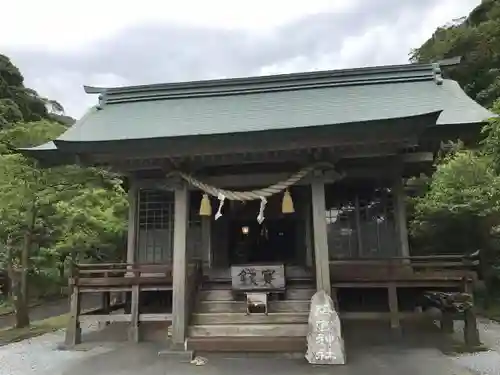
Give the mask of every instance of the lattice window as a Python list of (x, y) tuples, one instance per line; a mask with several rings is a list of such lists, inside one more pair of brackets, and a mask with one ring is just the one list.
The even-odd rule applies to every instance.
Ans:
[(385, 257), (397, 255), (397, 236), (395, 228), (393, 201), (392, 194), (389, 188), (364, 184), (339, 184), (327, 186), (326, 193), (326, 199), (327, 205), (326, 218), (328, 233), (329, 256), (336, 258), (341, 257)]
[(356, 257), (358, 251), (357, 230), (355, 212), (355, 206), (352, 198), (350, 200), (348, 195), (338, 196), (331, 201), (327, 208), (326, 214), (327, 230), (329, 253), (337, 257)]
[(360, 208), (359, 213), (360, 217), (362, 249), (362, 256), (373, 257), (379, 256), (384, 257), (395, 256), (397, 253), (397, 237), (395, 229), (394, 210), (393, 199), (391, 189), (384, 187), (377, 187), (367, 194), (360, 195)]
[(173, 237), (174, 209), (174, 193), (170, 191), (158, 190), (140, 190), (138, 200), (138, 242), (136, 258), (138, 262), (146, 263), (160, 263), (169, 261), (172, 257)]

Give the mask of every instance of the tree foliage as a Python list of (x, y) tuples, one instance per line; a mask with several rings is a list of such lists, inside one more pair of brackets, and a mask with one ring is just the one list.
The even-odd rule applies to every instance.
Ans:
[(447, 68), (446, 73), (453, 79), (459, 82), (468, 95), (484, 106), (490, 107), (500, 95), (500, 0), (483, 0), (481, 4), (472, 11), (469, 16), (454, 21), (437, 29), (433, 35), (421, 46), (410, 53), (410, 60), (414, 62), (432, 62), (458, 56), (463, 57), (460, 65)]
[(69, 258), (118, 260), (123, 254), (126, 223), (127, 202), (121, 179), (108, 170), (71, 165), (41, 168), (36, 161), (24, 156), (19, 152), (19, 148), (36, 146), (55, 139), (71, 125), (72, 119), (63, 114), (64, 108), (58, 103), (39, 96), (34, 90), (24, 87), (22, 75), (6, 56), (0, 55), (0, 269), (7, 269), (15, 298), (17, 327), (29, 325), (27, 305), (30, 295), (42, 294), (66, 282), (65, 267)]
[[(0, 210), (0, 239), (18, 249), (22, 247), (24, 233), (29, 230), (37, 247), (56, 251), (60, 259), (64, 259), (71, 251), (90, 252), (120, 246), (125, 226), (126, 201), (120, 179), (108, 171), (95, 168), (85, 168), (73, 165), (50, 168), (39, 168), (35, 162), (17, 153), (7, 152), (0, 155)], [(47, 121), (19, 124), (0, 132), (0, 141), (16, 147), (42, 143), (59, 135), (66, 128), (60, 124)], [(29, 224), (34, 215), (34, 226), (30, 229)]]
[(497, 173), (491, 157), (480, 152), (463, 149), (459, 149), (444, 158), (438, 166), (430, 181), (426, 194), (414, 199), (414, 216), (411, 227), (411, 233), (416, 244), (424, 251), (430, 253), (473, 253), (479, 248), (487, 246), (489, 236), (496, 225), (500, 224), (497, 220), (500, 209), (500, 177)]
[(64, 115), (64, 107), (57, 101), (45, 98), (41, 96), (34, 90), (24, 86), (24, 78), (19, 70), (11, 61), (7, 56), (0, 54), (0, 130), (8, 125), (22, 121), (27, 122), (38, 121), (44, 119), (49, 119), (66, 124), (72, 124), (74, 120)]
[[(411, 213), (410, 230), (413, 253), (472, 253), (478, 250), (481, 258), (480, 276), (484, 279), (487, 292), (484, 301), (488, 305), (491, 295), (500, 289), (500, 120), (496, 119), (490, 120), (483, 130), (484, 140), (473, 150), (468, 150), (459, 144), (445, 156), (437, 161), (435, 171), (430, 178), (419, 179), (420, 184), (424, 186), (424, 193), (410, 200)], [(484, 0), (468, 16), (457, 20), (437, 29), (433, 35), (421, 46), (411, 52), (411, 62), (432, 62), (458, 56), (462, 57), (462, 61), (459, 65), (446, 68), (445, 73), (451, 78), (457, 81), (469, 96), (484, 106), (491, 108), (493, 112), (500, 113), (500, 0)]]
[[(413, 219), (411, 223), (411, 231), (414, 242), (421, 251), (440, 252), (471, 252), (482, 246), (488, 246), (489, 234), (497, 226), (496, 219), (500, 202), (499, 190), (500, 152), (500, 122), (494, 118), (484, 128), (484, 139), (479, 148), (473, 151), (459, 147), (437, 162), (435, 173), (428, 181), (425, 194), (413, 200)], [(485, 0), (466, 17), (461, 18), (437, 29), (432, 36), (420, 47), (412, 51), (411, 60), (415, 62), (432, 62), (456, 56), (464, 57), (459, 65), (447, 68), (447, 73), (463, 87), (467, 94), (480, 103), (500, 113), (500, 28), (500, 0)]]

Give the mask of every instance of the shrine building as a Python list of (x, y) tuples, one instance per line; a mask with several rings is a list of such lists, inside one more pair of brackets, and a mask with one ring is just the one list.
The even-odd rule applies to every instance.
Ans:
[[(60, 137), (49, 143), (22, 151), (48, 165), (75, 164), (110, 168), (124, 177), (129, 199), (128, 244), (123, 253), (123, 264), (75, 264), (72, 280), (71, 320), (66, 339), (68, 346), (80, 343), (80, 322), (91, 320), (128, 324), (131, 341), (148, 340), (150, 322), (155, 322), (174, 351), (304, 351), (310, 301), (315, 291), (324, 290), (332, 297), (342, 320), (386, 320), (388, 329), (398, 330), (405, 319), (426, 318), (415, 307), (416, 296), (407, 299), (407, 290), (446, 289), (469, 291), (474, 280), (474, 273), (444, 257), (413, 257), (409, 244), (405, 203), (406, 179), (432, 172), (435, 156), (447, 140), (477, 141), (481, 128), (493, 114), (468, 97), (456, 82), (443, 77), (440, 64), (412, 64), (254, 77), (109, 88), (85, 87), (86, 94), (98, 94), (98, 103)], [(98, 312), (83, 314), (78, 306), (82, 293), (97, 292), (103, 293), (103, 308)], [(126, 292), (125, 305), (109, 304), (111, 292)], [(253, 307), (266, 309), (254, 312)]]

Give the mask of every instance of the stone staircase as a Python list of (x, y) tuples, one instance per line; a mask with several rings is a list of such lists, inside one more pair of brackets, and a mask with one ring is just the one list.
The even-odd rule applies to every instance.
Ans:
[(315, 291), (314, 283), (303, 280), (297, 283), (289, 284), (284, 297), (280, 300), (269, 300), (269, 315), (257, 314), (246, 315), (246, 306), (244, 300), (235, 300), (232, 294), (230, 280), (222, 281), (205, 283), (199, 292), (198, 301), (191, 318), (191, 323), (188, 329), (188, 349), (198, 351), (217, 351), (304, 352), (306, 347), (307, 324), (310, 300)]

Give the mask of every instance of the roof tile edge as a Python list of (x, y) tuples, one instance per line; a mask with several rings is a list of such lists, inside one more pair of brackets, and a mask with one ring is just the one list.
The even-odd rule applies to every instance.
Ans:
[[(247, 77), (180, 82), (106, 88), (100, 87), (84, 86), (85, 92), (89, 94), (99, 94), (99, 105), (102, 106), (106, 104), (158, 100), (159, 96), (163, 99), (186, 97), (241, 94), (253, 92), (261, 92), (304, 89), (336, 85), (353, 85), (377, 83), (377, 84), (429, 80), (433, 80), (437, 85), (441, 85), (443, 80), (440, 63), (430, 63), (426, 64), (406, 64), (318, 71)], [(442, 62), (448, 66), (451, 62)]]

